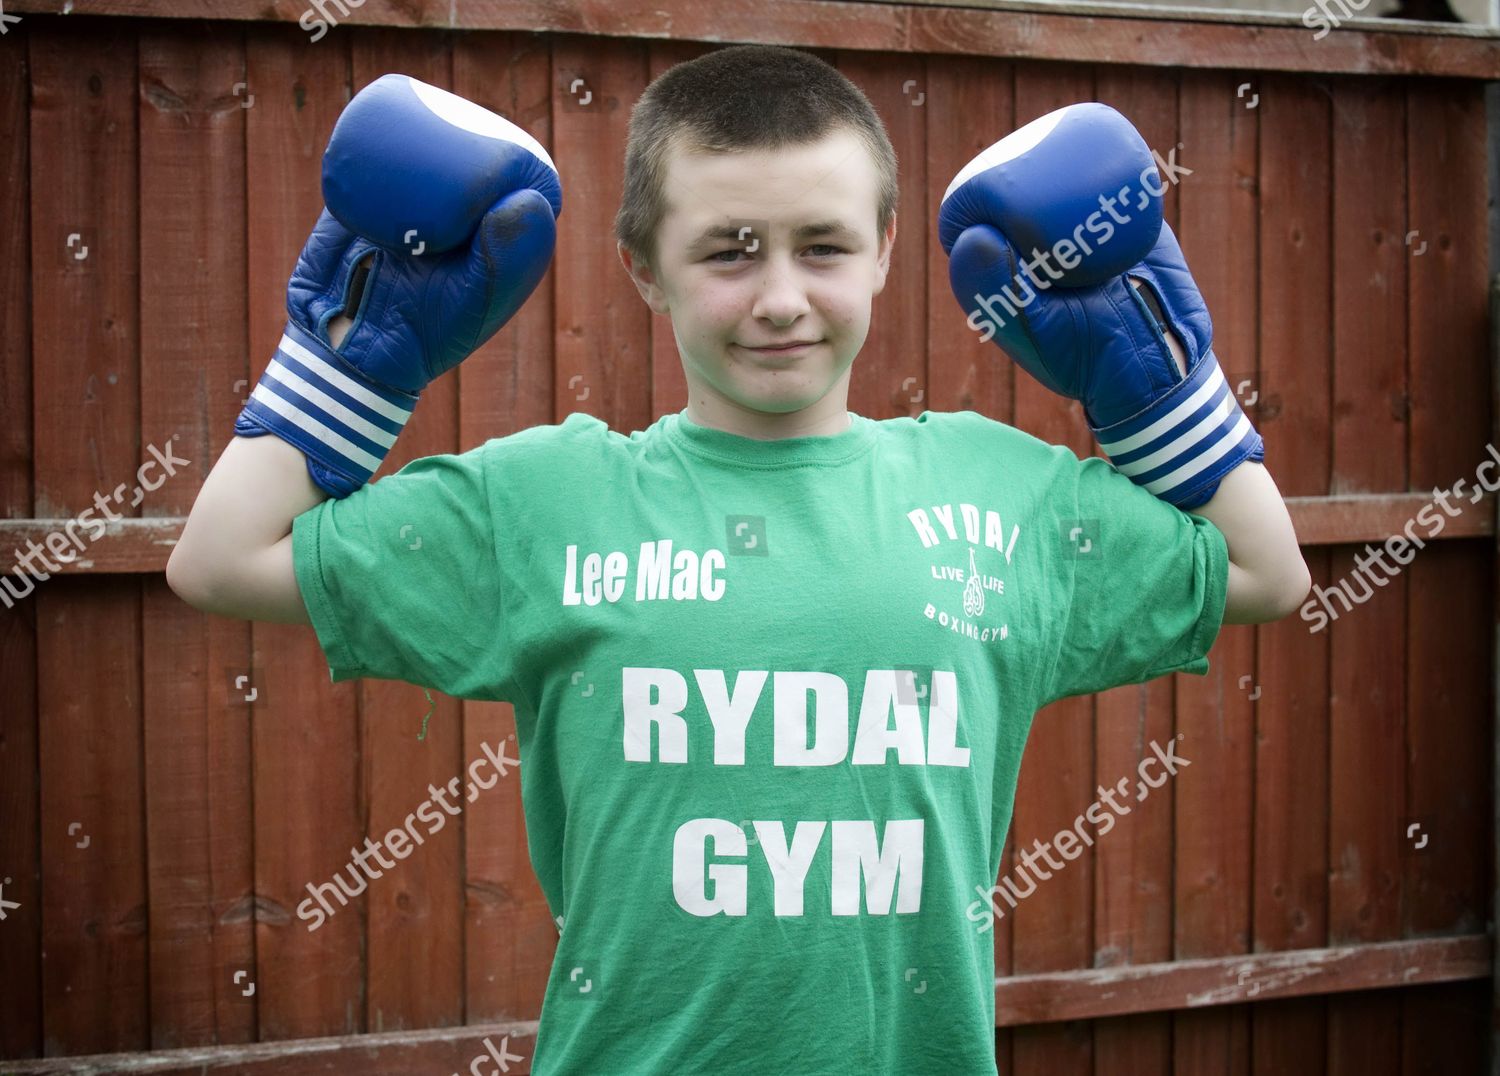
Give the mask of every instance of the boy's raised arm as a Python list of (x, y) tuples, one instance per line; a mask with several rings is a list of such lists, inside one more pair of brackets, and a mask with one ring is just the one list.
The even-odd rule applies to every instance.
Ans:
[[(1261, 463), (1246, 460), (1223, 476), (1213, 496), (1203, 506), (1186, 510), (1212, 521), (1225, 538), (1230, 560), (1223, 622), (1232, 624), (1265, 623), (1288, 615), (1300, 605), (1310, 589), (1311, 579), (1283, 499), (1269, 471)], [(1170, 332), (1166, 338), (1177, 366), (1185, 374), (1188, 362), (1180, 342)]]
[(223, 615), (288, 622), (310, 623), (292, 566), (292, 520), (328, 497), (344, 498), (360, 490), (382, 463), (427, 384), (463, 360), (506, 323), (540, 282), (552, 255), (562, 187), (547, 151), (523, 130), (478, 105), (404, 75), (385, 75), (360, 91), (341, 114), (323, 159), (324, 208), (297, 262), (288, 289), (288, 319), (280, 344), (235, 424), (235, 435), (207, 478), (166, 568), (169, 585), (191, 605)]
[[(166, 567), (167, 582), (178, 596), (202, 611), (243, 619), (288, 623), (310, 623), (293, 567), (291, 529), (294, 518), (330, 496), (312, 480), (304, 452), (279, 438), (233, 436), (205, 480)], [(329, 323), (330, 344), (337, 349), (353, 321), (342, 314)]]
[(166, 568), (167, 583), (187, 603), (203, 611), (236, 618), (289, 623), (310, 623), (293, 570), (291, 524), (295, 517), (329, 496), (311, 481), (303, 452), (278, 438), (232, 437), (202, 486)]
[(1210, 521), (1224, 535), (1229, 562), (1223, 622), (1248, 623), (1276, 620), (1297, 608), (1311, 584), (1283, 500), (1263, 465), (1264, 442), (1242, 410), (1212, 351), (1212, 321), (1171, 228), (1162, 218), (1162, 163), (1123, 116), (1107, 106), (1093, 102), (1069, 106), (1032, 121), (979, 154), (950, 183), (939, 212), (939, 239), (949, 255), (950, 282), (971, 326), (1054, 392), (1082, 401), (1090, 429), (1114, 467), (1151, 495)]

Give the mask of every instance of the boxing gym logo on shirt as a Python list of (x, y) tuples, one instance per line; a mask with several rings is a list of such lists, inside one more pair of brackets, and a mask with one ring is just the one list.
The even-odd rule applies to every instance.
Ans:
[(962, 539), (956, 524), (953, 504), (931, 505), (931, 514), (924, 508), (912, 509), (907, 516), (924, 548), (943, 549), (945, 542), (967, 541), (969, 557), (967, 570), (960, 564), (934, 563), (929, 566), (932, 579), (951, 583), (957, 591), (950, 608), (946, 599), (941, 606), (928, 601), (922, 615), (937, 625), (980, 642), (997, 642), (1008, 637), (1008, 624), (979, 621), (990, 602), (988, 594), (1004, 595), (1004, 579), (981, 572), (976, 562), (975, 547), (992, 547), (1009, 565), (1019, 532), (1019, 524), (1012, 524), (1007, 542), (999, 512), (988, 509), (981, 515), (979, 508), (967, 502), (957, 504), (959, 522), (963, 527)]

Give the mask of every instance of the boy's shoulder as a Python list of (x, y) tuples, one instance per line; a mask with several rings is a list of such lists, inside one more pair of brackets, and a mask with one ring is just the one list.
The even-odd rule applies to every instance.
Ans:
[(561, 422), (533, 425), (508, 434), (491, 438), (470, 450), (488, 457), (510, 460), (532, 457), (556, 458), (568, 454), (565, 450), (576, 449), (586, 456), (591, 449), (596, 452), (607, 450), (623, 443), (628, 444), (631, 439), (611, 429), (604, 421), (593, 415), (582, 412), (571, 412)]
[(915, 417), (884, 420), (881, 425), (890, 425), (894, 430), (909, 425), (920, 437), (925, 430), (928, 436), (951, 437), (957, 444), (973, 446), (976, 450), (1003, 454), (1008, 461), (1052, 468), (1060, 466), (1078, 467), (1079, 457), (1067, 446), (1050, 443), (1012, 425), (972, 410), (926, 411)]
[[(1023, 430), (973, 410), (937, 411), (927, 410), (917, 415), (870, 420), (877, 432), (887, 438), (939, 445), (944, 451), (977, 453), (982, 457), (998, 455), (1010, 463), (1039, 469), (1077, 468), (1081, 460), (1066, 446), (1049, 443)], [(673, 417), (671, 412), (658, 418), (649, 427), (626, 434), (611, 428), (602, 418), (584, 412), (571, 412), (561, 422), (534, 425), (487, 441), (471, 451), (508, 459), (570, 457), (587, 462), (608, 455), (639, 452), (658, 440)]]

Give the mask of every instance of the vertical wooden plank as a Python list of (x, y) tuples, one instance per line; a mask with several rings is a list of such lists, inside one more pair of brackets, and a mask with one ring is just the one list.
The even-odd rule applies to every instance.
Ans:
[[(670, 316), (654, 314), (637, 296), (636, 302), (646, 309), (651, 331), (651, 421), (665, 414), (680, 411), (687, 406), (688, 392), (682, 360), (677, 348)], [(653, 40), (647, 44), (648, 85), (672, 66), (715, 50), (716, 46), (698, 42)], [(639, 98), (639, 94), (630, 101), (630, 108)], [(611, 232), (611, 249), (613, 253), (613, 232)], [(614, 206), (618, 210), (619, 201), (617, 197)]]
[[(353, 1033), (363, 1029), (363, 895), (344, 906), (327, 896), (335, 914), (320, 924), (300, 919), (294, 911), (309, 895), (306, 886), (326, 884), (346, 866), (363, 830), (356, 809), (355, 775), (359, 749), (354, 683), (330, 684), (327, 665), (310, 628), (255, 623), (251, 666), (224, 676), (247, 674), (258, 694), (251, 704), (253, 765), (256, 993), (259, 1040)], [(348, 34), (331, 34), (313, 47), (297, 27), (258, 27), (246, 40), (246, 81), (257, 100), (246, 112), (246, 210), (249, 367), (234, 388), (236, 409), (264, 370), (286, 322), (286, 283), (321, 208), (320, 159), (339, 112), (349, 97)], [(209, 430), (216, 458), (233, 429), (215, 425)]]
[(885, 286), (872, 302), (871, 321), (866, 341), (850, 371), (849, 410), (879, 420), (897, 416), (914, 416), (930, 408), (925, 401), (929, 379), (925, 358), (928, 289), (921, 286), (928, 262), (927, 243), (936, 241), (927, 211), (925, 135), (931, 112), (925, 93), (926, 71), (920, 57), (909, 53), (840, 52), (837, 65), (842, 73), (864, 92), (884, 124), (897, 158), (901, 189), (897, 212), (897, 233)]
[[(1165, 897), (1172, 890), (1173, 812), (1176, 781), (1153, 790), (1089, 850), (1095, 861), (1093, 968), (1171, 960), (1173, 907)], [(1142, 759), (1153, 755), (1150, 743), (1169, 744), (1174, 738), (1173, 678), (1160, 678), (1147, 684), (1127, 686), (1099, 693), (1096, 698), (1094, 781), (1110, 789), (1123, 777), (1130, 777), (1131, 795), (1137, 795), (1136, 770)], [(1126, 115), (1150, 147), (1166, 158), (1178, 144), (1178, 91), (1174, 72), (1139, 67), (1101, 66), (1096, 75), (1095, 98)], [(1150, 1013), (1094, 1022), (1094, 1056), (1107, 1059), (1111, 1073), (1165, 1073), (1171, 1057), (1171, 1022), (1168, 1013)], [(1175, 185), (1164, 191), (1164, 215), (1174, 225), (1178, 198)], [(1092, 454), (1103, 456), (1096, 443)]]
[(968, 328), (963, 311), (949, 284), (948, 258), (936, 236), (936, 219), (946, 187), (967, 162), (1014, 129), (1013, 70), (1009, 62), (967, 57), (945, 57), (928, 59), (922, 87), (927, 96), (926, 193), (921, 220), (903, 219), (898, 226), (907, 231), (919, 227), (929, 232), (925, 265), (928, 317), (926, 403), (917, 407), (941, 411), (974, 410), (1008, 424), (1013, 418), (1015, 364), (991, 342), (980, 342), (979, 334)]
[[(1334, 297), (1331, 312), (1333, 323), (1332, 491), (1336, 493), (1401, 491), (1407, 488), (1406, 356), (1390, 342), (1406, 340), (1404, 216), (1405, 108), (1399, 82), (1339, 80), (1332, 85)], [(1405, 580), (1397, 577), (1372, 601), (1330, 626), (1330, 754), (1329, 945), (1347, 945), (1400, 938), (1401, 816), (1404, 802)], [(1339, 995), (1328, 1000), (1328, 1072), (1361, 1076), (1400, 1071), (1400, 995), (1382, 991)], [(1362, 550), (1337, 549), (1332, 561), (1338, 578), (1351, 578), (1351, 553), (1366, 553)]]
[[(151, 1042), (154, 1049), (254, 1040), (255, 1001), (242, 982), (253, 978), (249, 708), (232, 705), (222, 666), (248, 657), (249, 627), (194, 612), (155, 578), (145, 583), (142, 642), (145, 701), (146, 818), (150, 902)], [(231, 427), (237, 408), (232, 383), (245, 369), (244, 104), (254, 102), (245, 91), (243, 43), (239, 32), (153, 24), (140, 38), (141, 264), (151, 283), (141, 293), (142, 440), (191, 460), (191, 470), (167, 480), (143, 501), (142, 514), (187, 516), (209, 465), (209, 427)]]
[[(458, 1025), (463, 1020), (463, 818), (367, 885), (367, 1005), (364, 1031)], [(381, 840), (431, 795), (429, 785), (441, 788), (464, 769), (461, 711), (457, 700), (436, 696), (425, 740), (417, 739), (427, 707), (423, 690), (408, 684), (374, 680), (360, 682), (360, 803), (367, 840)], [(356, 91), (387, 72), (398, 71), (446, 89), (452, 86), (449, 36), (438, 32), (384, 29), (356, 34), (352, 51), (353, 85)], [(445, 375), (429, 384), (413, 417), (381, 469), (390, 474), (412, 459), (458, 450), (458, 378)]]
[[(1330, 244), (1329, 97), (1312, 79), (1265, 74), (1259, 88), (1261, 205), (1260, 209), (1261, 389), (1280, 396), (1280, 411), (1262, 411), (1258, 425), (1266, 443), (1266, 461), (1283, 496), (1325, 494), (1329, 485)], [(1255, 822), (1254, 951), (1267, 951), (1322, 946), (1327, 935), (1327, 633), (1311, 637), (1301, 618), (1288, 618), (1259, 628)], [(1299, 1070), (1325, 1054), (1324, 999), (1316, 997), (1258, 1006), (1252, 1010), (1253, 1072), (1270, 1074)], [(1327, 554), (1318, 551), (1307, 558), (1314, 581), (1329, 585)]]
[(1406, 1076), (1447, 1076), (1452, 1073), (1483, 1073), (1493, 1071), (1493, 1059), (1486, 1054), (1491, 1028), (1488, 1018), (1494, 1002), (1484, 981), (1450, 983), (1412, 988), (1402, 993), (1401, 1004), (1403, 1028), (1399, 1071)]
[[(1207, 677), (1176, 675), (1177, 731), (1183, 736), (1181, 753), (1193, 762), (1175, 785), (1174, 958), (1193, 959), (1244, 953), (1249, 949), (1254, 714), (1261, 691), (1254, 682), (1256, 632), (1248, 625), (1223, 625), (1211, 653)], [(1255, 184), (1259, 111), (1237, 93), (1243, 80), (1227, 72), (1183, 71), (1180, 86), (1180, 161), (1192, 170), (1177, 189), (1178, 237), (1214, 322), (1213, 348), (1221, 367), (1234, 384), (1250, 381), (1240, 400), (1253, 421), (1259, 423), (1257, 231), (1258, 191)], [(1173, 1014), (1173, 1071), (1194, 1076), (1240, 1076), (1248, 1069), (1248, 1007), (1232, 1006)]]
[[(1488, 348), (1491, 379), (1490, 391), (1492, 431), (1500, 419), (1500, 273), (1490, 276), (1488, 288), (1489, 329)], [(1491, 1068), (1500, 1067), (1500, 963), (1494, 963), (1485, 1000), (1490, 1015), (1485, 1054)], [(1500, 804), (1491, 785), (1490, 805), (1492, 827), (1488, 844), (1489, 869), (1486, 877), (1491, 893), (1490, 922), (1500, 919), (1500, 878), (1496, 877), (1497, 853), (1500, 849)], [(1500, 189), (1500, 141), (1493, 137), (1500, 114), (1500, 87), (1491, 84), (1485, 90), (1487, 125), (1490, 132), (1488, 170), (1491, 189)], [(1492, 666), (1490, 674), (1493, 729), (1491, 744), (1492, 773), (1500, 773), (1500, 708), (1494, 697), (1496, 679), (1500, 671)], [(1500, 216), (1490, 213), (1490, 259), (1492, 268), (1500, 252)], [(1500, 623), (1500, 597), (1492, 572), (1490, 589), (1492, 625)], [(1500, 442), (1499, 430), (1491, 443)]]
[[(135, 515), (128, 503), (138, 451), (136, 93), (134, 28), (126, 24), (69, 24), (67, 28), (28, 28), (33, 76), (31, 186), (38, 194), (31, 219), (35, 390), (36, 512), (42, 516), (70, 517), (125, 484), (117, 515)], [(44, 580), (36, 592), (41, 820), (44, 1055), (143, 1049), (148, 1044), (140, 705), (139, 582), (128, 579)]]
[[(7, 589), (0, 601), (0, 682), (6, 685), (9, 701), (0, 711), (0, 831), (0, 905), (6, 924), (0, 931), (0, 961), (11, 985), (6, 1006), (0, 1006), (0, 1057), (35, 1057), (42, 1046), (41, 873), (35, 601), (13, 599)], [(32, 481), (31, 270), (30, 221), (34, 192), (30, 183), (29, 65), (26, 34), (0, 36), (0, 129), (12, 134), (0, 143), (0, 174), (6, 177), (10, 196), (0, 203), (0, 326), (0, 413), (11, 419), (0, 424), (0, 516), (23, 519), (32, 515)], [(15, 551), (0, 551), (0, 571), (12, 573)], [(26, 585), (11, 574), (6, 581), (22, 591)]]
[[(7, 519), (31, 516), (33, 448), (30, 417), (31, 395), (30, 229), (31, 199), (34, 193), (30, 183), (30, 68), (27, 55), (28, 35), (17, 33), (0, 36), (0, 129), (8, 134), (0, 143), (0, 173), (6, 177), (8, 195), (0, 212), (0, 322), (6, 329), (0, 337), (0, 407), (9, 420), (0, 424), (0, 503)], [(5, 553), (4, 568), (11, 567), (10, 550)], [(8, 1025), (0, 1016), (0, 1037)]]
[[(1427, 844), (1401, 834), (1405, 853), (1403, 927), (1407, 937), (1483, 930), (1488, 916), (1491, 779), (1488, 764), (1492, 722), (1493, 542), (1438, 542), (1421, 551), (1409, 567), (1407, 778), (1406, 824), (1418, 824)], [(1487, 297), (1485, 114), (1482, 86), (1430, 79), (1407, 84), (1407, 169), (1409, 256), (1409, 342), (1411, 397), (1411, 483), (1415, 490), (1451, 489), (1460, 477), (1470, 484), (1451, 501), (1454, 510), (1470, 510), (1467, 498), (1493, 428), (1486, 339)], [(1404, 998), (1404, 1071), (1478, 1071), (1486, 1016), (1483, 1008), (1446, 1004), (1462, 991), (1412, 991)]]
[[(464, 810), (464, 1022), (469, 1023), (538, 1018), (558, 935), (530, 863), (517, 773), (513, 771)], [(514, 319), (460, 367), (460, 447), (467, 449), (491, 438), (552, 421), (554, 290), (557, 272), (552, 267)], [(551, 149), (553, 96), (550, 45), (545, 39), (520, 34), (466, 34), (455, 39), (453, 47), (453, 91), (514, 121)], [(484, 744), (517, 758), (513, 705), (506, 703), (464, 702), (463, 707), (463, 759), (481, 758)], [(575, 209), (567, 175), (563, 176), (563, 216)]]
[[(1019, 777), (1013, 825), (1014, 847), (1022, 850), (1068, 826), (1095, 799), (1093, 726), (1094, 698), (1087, 696), (1058, 701), (1035, 714)], [(1092, 904), (1094, 861), (1091, 852), (1071, 862), (1068, 869), (1037, 885), (1046, 889), (1019, 903), (1013, 912), (1013, 971), (1018, 974), (1090, 967), (1093, 953)], [(1022, 371), (1015, 376), (1015, 426), (1043, 440), (1068, 447), (1082, 458), (1095, 448), (1079, 404), (1056, 395)], [(1014, 1073), (1021, 1075), (1087, 1070), (1093, 1064), (1092, 1029), (1085, 1021), (1016, 1028), (1013, 1035)], [(1018, 126), (1064, 105), (1093, 98), (1093, 80), (1088, 67), (1071, 64), (1027, 63), (1015, 67), (1015, 122)]]
[(644, 429), (653, 421), (652, 379), (647, 375), (652, 356), (652, 316), (613, 253), (613, 221), (618, 209), (630, 104), (640, 97), (648, 77), (646, 46), (639, 41), (560, 35), (553, 44), (554, 133), (557, 164), (570, 200), (561, 219), (556, 252), (556, 419), (575, 411), (596, 415), (620, 432)]

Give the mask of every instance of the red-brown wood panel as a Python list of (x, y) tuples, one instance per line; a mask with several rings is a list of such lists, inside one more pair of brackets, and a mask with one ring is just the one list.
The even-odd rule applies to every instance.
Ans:
[[(1094, 700), (1086, 696), (1058, 701), (1035, 714), (1020, 772), (1012, 827), (1014, 848), (1021, 851), (1067, 827), (1095, 799)], [(1036, 883), (1038, 889), (1013, 910), (1013, 974), (1091, 967), (1093, 956), (1094, 849), (1088, 849), (1063, 871)], [(1018, 1076), (1086, 1071), (1101, 1059), (1094, 1056), (1091, 1024), (1079, 1021), (1014, 1029), (1012, 1042), (1013, 1070)], [(1053, 394), (1028, 374), (1017, 372), (1015, 380), (1015, 426), (1050, 443), (1065, 445), (1082, 458), (1095, 448), (1079, 404)], [(1015, 68), (1015, 125), (1020, 126), (1061, 106), (1093, 98), (1093, 78), (1089, 69), (1078, 65), (1018, 63)]]
[[(1327, 493), (1330, 454), (1328, 363), (1332, 326), (1329, 306), (1333, 273), (1329, 240), (1330, 174), (1330, 99), (1312, 80), (1266, 76), (1259, 84), (1261, 216), (1260, 258), (1261, 380), (1265, 391), (1280, 395), (1280, 411), (1262, 416), (1259, 428), (1266, 442), (1265, 460), (1283, 495)], [(1326, 939), (1328, 795), (1327, 641), (1323, 636), (1310, 637), (1305, 623), (1293, 617), (1259, 628), (1256, 781), (1253, 947), (1254, 951), (1320, 947)], [(1299, 1070), (1325, 1054), (1324, 1000), (1313, 997), (1257, 1006), (1252, 1012), (1253, 1071), (1267, 1075)], [(1306, 557), (1314, 580), (1327, 581), (1327, 554), (1315, 551)]]
[(837, 67), (865, 94), (881, 118), (898, 160), (901, 188), (897, 212), (897, 232), (884, 289), (873, 299), (867, 339), (850, 369), (849, 410), (878, 420), (918, 414), (929, 409), (924, 402), (929, 380), (926, 355), (927, 291), (924, 284), (928, 243), (937, 241), (927, 212), (925, 136), (932, 114), (925, 96), (925, 70), (921, 56), (845, 51), (838, 54)]
[(569, 202), (561, 218), (556, 250), (555, 401), (557, 421), (574, 412), (593, 414), (621, 433), (645, 428), (653, 422), (651, 314), (621, 266), (614, 245), (614, 217), (618, 208), (630, 108), (645, 88), (649, 75), (645, 43), (561, 36), (553, 41), (554, 156)]
[(929, 234), (925, 264), (928, 318), (926, 400), (916, 408), (938, 411), (973, 410), (1007, 424), (1013, 420), (1014, 364), (992, 342), (984, 342), (966, 325), (964, 312), (949, 283), (948, 258), (936, 236), (937, 216), (948, 184), (967, 162), (1013, 129), (1012, 66), (1000, 59), (929, 59), (923, 85), (928, 113), (926, 152), (927, 183), (921, 221), (903, 220), (900, 229), (922, 228)]
[[(295, 912), (311, 885), (327, 885), (345, 867), (364, 832), (355, 797), (359, 754), (354, 683), (330, 684), (327, 665), (308, 627), (256, 623), (249, 667), (222, 671), (225, 680), (250, 676), (252, 722), (257, 1040), (364, 1031), (363, 895), (344, 905), (325, 895), (335, 914), (322, 921), (301, 919)], [(285, 286), (321, 208), (320, 159), (337, 116), (349, 97), (349, 34), (329, 35), (314, 45), (296, 28), (257, 27), (246, 42), (246, 81), (257, 100), (246, 112), (246, 234), (248, 278), (248, 366), (229, 387), (236, 412), (272, 356), (287, 318)], [(208, 431), (216, 457), (232, 435), (232, 424)]]
[[(9, 555), (4, 562), (5, 582), (0, 584), (0, 682), (6, 686), (7, 701), (0, 709), (0, 860), (0, 912), (6, 916), (0, 934), (0, 965), (8, 969), (6, 1003), (0, 1006), (0, 1057), (31, 1056), (40, 1052), (42, 1029), (41, 923), (42, 919), (35, 602), (15, 599), (9, 587), (24, 593), (25, 583), (12, 574)], [(10, 195), (0, 206), (0, 405), (0, 482), (0, 514), (9, 519), (33, 516), (32, 470), (34, 462), (31, 413), (31, 212), (29, 103), (30, 73), (26, 35), (7, 34), (0, 38), (0, 129), (12, 135), (0, 142), (0, 169)]]
[[(1340, 80), (1332, 83), (1333, 303), (1331, 491), (1339, 494), (1403, 489), (1406, 483), (1406, 367), (1402, 351), (1388, 344), (1406, 338), (1404, 242), (1406, 129), (1404, 101), (1384, 81)], [(1400, 938), (1399, 886), (1404, 792), (1405, 580), (1398, 577), (1367, 603), (1330, 627), (1328, 945), (1347, 945)], [(1400, 1072), (1400, 997), (1392, 992), (1362, 992), (1328, 999), (1328, 1072), (1358, 1076)], [(1332, 560), (1339, 579), (1352, 569), (1349, 547), (1338, 547)]]
[[(1205, 677), (1176, 674), (1177, 731), (1190, 766), (1175, 783), (1174, 958), (1191, 960), (1249, 951), (1254, 712), (1262, 704), (1255, 680), (1255, 634), (1251, 625), (1224, 625), (1210, 653), (1210, 671)], [(1258, 363), (1258, 192), (1257, 188), (1258, 100), (1238, 90), (1245, 81), (1233, 73), (1184, 71), (1180, 80), (1180, 162), (1192, 170), (1176, 189), (1179, 241), (1212, 317), (1214, 354), (1253, 421), (1259, 422)], [(1174, 1073), (1208, 1076), (1239, 1076), (1248, 1070), (1249, 1011), (1243, 1005), (1177, 1013), (1172, 1020)]]
[[(531, 866), (521, 806), (519, 774), (514, 769), (464, 810), (464, 1022), (470, 1024), (509, 1019), (537, 1019), (558, 935)], [(460, 447), (467, 450), (489, 439), (553, 420), (553, 324), (555, 272), (551, 268), (514, 319), (459, 368)], [(549, 148), (552, 143), (553, 91), (549, 47), (546, 40), (521, 34), (457, 36), (453, 43), (453, 91), (511, 119)], [(513, 708), (510, 703), (464, 702), (463, 706), (463, 757), (466, 763), (482, 756), (485, 744), (510, 759), (518, 758)], [(564, 180), (563, 215), (572, 210), (572, 192)]]
[[(235, 412), (231, 384), (245, 369), (244, 116), (253, 99), (245, 91), (243, 39), (238, 27), (159, 24), (144, 29), (138, 42), (141, 245), (140, 343), (143, 356), (140, 405), (142, 444), (190, 461), (177, 475), (151, 474), (161, 487), (143, 497), (142, 515), (185, 516), (211, 463), (208, 431), (230, 426)], [(205, 616), (187, 607), (159, 578), (144, 581), (142, 631), (147, 861), (149, 891), (151, 1044), (157, 1049), (254, 1040), (255, 1019), (253, 943), (249, 709), (235, 704), (222, 670), (248, 661), (249, 624)]]
[[(1493, 888), (1491, 771), (1493, 715), (1493, 544), (1482, 540), (1428, 545), (1409, 566), (1406, 824), (1421, 827), (1409, 839), (1403, 827), (1403, 928), (1408, 937), (1481, 930), (1490, 917)], [(1408, 339), (1411, 403), (1410, 482), (1417, 491), (1450, 490), (1460, 478), (1470, 483), (1442, 509), (1445, 517), (1470, 508), (1467, 500), (1493, 431), (1489, 384), (1485, 275), (1487, 271), (1484, 156), (1475, 151), (1485, 140), (1484, 106), (1480, 87), (1435, 80), (1407, 86), (1407, 169), (1409, 253)], [(1491, 1023), (1482, 1003), (1488, 983), (1410, 991), (1404, 1007), (1403, 1072), (1478, 1071)]]
[[(669, 413), (681, 411), (688, 403), (687, 383), (681, 358), (677, 348), (670, 317), (650, 312), (643, 299), (637, 298), (642, 308), (648, 311), (651, 337), (651, 419)], [(648, 46), (648, 85), (673, 65), (713, 51), (715, 47), (700, 42), (651, 41)], [(609, 235), (609, 255), (599, 254), (618, 267), (618, 273), (629, 277), (618, 259), (612, 226)], [(632, 108), (639, 98), (638, 94), (629, 101)], [(615, 199), (615, 210), (619, 207), (618, 194)], [(621, 163), (623, 177), (623, 155)]]
[[(1436, 75), (1482, 80), (1500, 75), (1500, 63), (1488, 38), (1465, 27), (1446, 35), (1343, 24), (1340, 32), (1315, 40), (1295, 19), (1276, 25), (1250, 10), (1207, 21), (1162, 7), (1138, 17), (1128, 8), (1096, 14), (1083, 7), (1058, 10), (943, 6), (921, 0), (915, 3), (766, 0), (753, 5), (702, 5), (686, 0), (619, 3), (584, 0), (568, 4), (538, 4), (530, 0), (493, 0), (465, 5), (449, 0), (320, 0), (314, 5), (266, 5), (263, 0), (157, 0), (148, 8), (154, 17), (197, 18), (297, 21), (333, 12), (333, 21), (397, 26), (414, 31), (439, 26), (465, 30), (523, 30), (536, 33), (596, 34), (645, 39), (670, 35), (699, 40), (808, 44), (875, 51), (978, 55), (1092, 63), (1147, 63), (1167, 67), (1222, 67), (1234, 62), (1267, 70)], [(147, 7), (139, 0), (90, 0), (90, 12), (136, 17)], [(10, 0), (12, 9), (22, 11), (69, 10), (69, 0)]]
[[(138, 233), (135, 26), (79, 22), (66, 28), (29, 27), (32, 98), (31, 188), (39, 197), (32, 210), (33, 360), (37, 514), (62, 518), (85, 510), (101, 492), (123, 516), (139, 512), (129, 504), (138, 454)], [(140, 583), (129, 577), (109, 580), (45, 579), (36, 590), (41, 842), (44, 1054), (144, 1048), (148, 1045), (145, 858), (141, 755)]]

